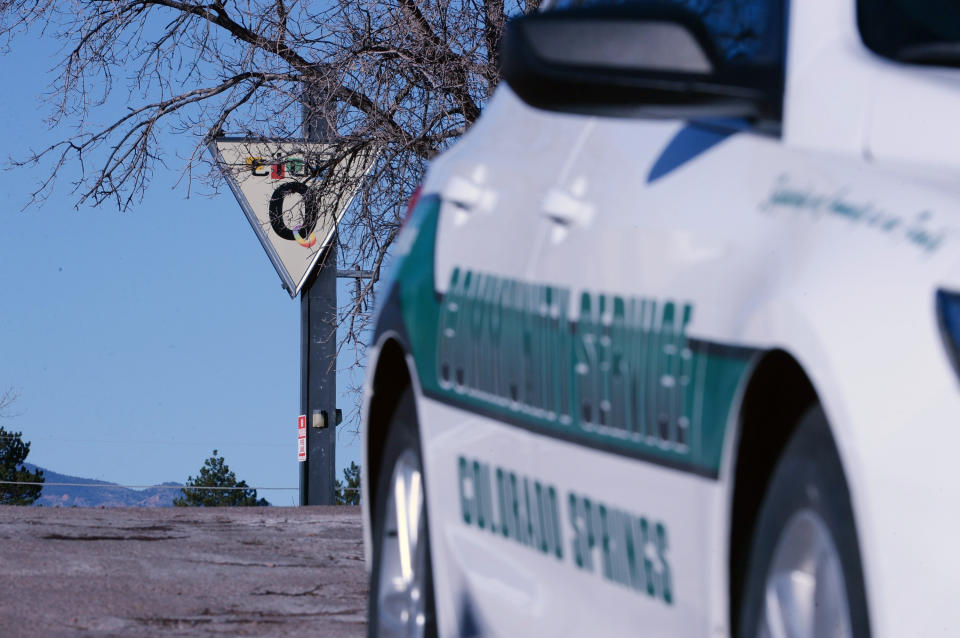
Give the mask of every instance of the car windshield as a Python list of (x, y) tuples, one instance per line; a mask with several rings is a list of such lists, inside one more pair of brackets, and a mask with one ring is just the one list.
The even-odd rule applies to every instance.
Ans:
[(960, 66), (960, 3), (955, 0), (858, 0), (858, 23), (862, 39), (869, 48), (880, 55), (904, 62)]
[(780, 11), (782, 0), (557, 0), (551, 4), (550, 10), (559, 10), (579, 8), (641, 5), (648, 6), (653, 5), (682, 6), (697, 15), (706, 27), (718, 49), (729, 63), (773, 64), (782, 57), (782, 47)]

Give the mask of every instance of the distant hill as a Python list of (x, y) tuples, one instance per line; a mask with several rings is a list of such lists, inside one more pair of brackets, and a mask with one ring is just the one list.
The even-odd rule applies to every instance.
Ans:
[[(36, 504), (45, 506), (78, 507), (171, 507), (173, 499), (181, 494), (179, 490), (152, 488), (139, 490), (122, 487), (92, 487), (72, 486), (68, 487), (45, 485)], [(42, 469), (46, 483), (66, 483), (86, 485), (116, 485), (105, 481), (65, 475), (27, 463), (25, 465), (29, 470)], [(183, 484), (172, 482), (168, 482), (161, 485), (178, 486)]]

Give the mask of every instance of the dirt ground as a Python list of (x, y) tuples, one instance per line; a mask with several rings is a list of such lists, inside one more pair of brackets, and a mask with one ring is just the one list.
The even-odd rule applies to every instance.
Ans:
[(360, 637), (365, 633), (367, 584), (363, 561), (361, 515), (357, 507), (146, 508), (86, 509), (0, 506), (0, 635), (5, 637), (66, 636), (303, 636)]

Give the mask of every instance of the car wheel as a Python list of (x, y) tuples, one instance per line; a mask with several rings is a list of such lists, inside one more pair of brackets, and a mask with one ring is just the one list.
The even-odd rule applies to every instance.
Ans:
[(435, 626), (430, 551), (427, 524), (424, 477), (416, 415), (412, 393), (409, 388), (402, 395), (391, 419), (374, 499), (373, 542), (373, 566), (370, 593), (369, 636), (376, 637), (433, 638), (436, 634)]
[(864, 585), (855, 524), (848, 491), (841, 464), (822, 410), (816, 407), (805, 415), (774, 470), (758, 516), (748, 561), (738, 634), (739, 638), (868, 638), (870, 634)]

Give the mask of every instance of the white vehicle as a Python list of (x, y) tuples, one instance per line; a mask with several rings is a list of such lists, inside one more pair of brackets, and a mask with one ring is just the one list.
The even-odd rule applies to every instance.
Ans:
[(960, 636), (960, 389), (957, 364), (960, 319), (960, 69), (960, 5), (946, 0), (668, 0), (632, 2), (558, 0), (544, 11), (511, 23), (502, 52), (504, 79), (481, 118), (456, 146), (434, 161), (400, 238), (395, 279), (379, 319), (367, 385), (364, 476), (368, 562), (371, 569), (371, 635), (850, 638)]

